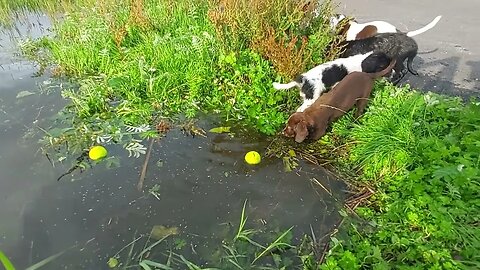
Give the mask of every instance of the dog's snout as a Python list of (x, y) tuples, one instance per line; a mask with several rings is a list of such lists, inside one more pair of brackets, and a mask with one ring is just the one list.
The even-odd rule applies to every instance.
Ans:
[(283, 135), (287, 137), (294, 137), (294, 133), (291, 127), (290, 126), (286, 126), (288, 127), (285, 127), (283, 131)]

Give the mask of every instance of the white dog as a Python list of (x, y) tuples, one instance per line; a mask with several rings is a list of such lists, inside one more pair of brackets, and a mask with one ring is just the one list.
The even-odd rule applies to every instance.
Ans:
[[(345, 24), (344, 28), (341, 32), (346, 33), (346, 40), (349, 41), (353, 40), (366, 38), (372, 36), (377, 33), (391, 33), (400, 32), (395, 26), (387, 22), (383, 21), (375, 21), (363, 23), (359, 23), (351, 19), (349, 22)], [(425, 26), (417, 30), (411, 31), (406, 33), (407, 36), (412, 37), (423, 33), (431, 29), (438, 23), (442, 16), (437, 16), (435, 19)], [(342, 14), (338, 14), (330, 18), (330, 26), (333, 31), (340, 25), (343, 20), (348, 18)]]

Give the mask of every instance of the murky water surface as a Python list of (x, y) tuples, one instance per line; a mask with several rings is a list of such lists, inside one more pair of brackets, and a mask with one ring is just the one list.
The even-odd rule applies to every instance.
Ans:
[[(35, 37), (48, 34), (48, 20), (41, 16), (32, 16), (29, 24), (17, 24), (15, 31), (3, 31), (0, 37), (0, 247), (20, 269), (73, 246), (44, 269), (108, 269), (106, 261), (138, 236), (148, 235), (154, 226), (164, 226), (177, 234), (173, 243), (180, 249), (176, 251), (198, 263), (206, 263), (230, 231), (235, 231), (238, 226), (243, 204), (247, 200), (248, 227), (266, 231), (285, 230), (292, 226), (295, 239), (313, 230), (317, 238), (325, 235), (339, 219), (337, 210), (344, 198), (344, 184), (322, 168), (302, 163), (299, 171), (286, 173), (281, 160), (265, 159), (257, 166), (246, 165), (242, 158), (248, 150), (264, 151), (268, 143), (264, 138), (234, 132), (233, 135), (208, 133), (206, 138), (200, 136), (192, 137), (175, 128), (163, 139), (154, 143), (142, 193), (136, 187), (145, 157), (128, 158), (128, 154), (119, 147), (111, 147), (108, 154), (118, 156), (122, 163), (119, 168), (108, 169), (102, 164), (82, 173), (77, 171), (57, 182), (56, 178), (68, 169), (66, 165), (53, 167), (39, 149), (38, 138), (28, 136), (29, 130), (48, 125), (48, 121), (67, 103), (60, 96), (60, 84), (47, 76), (33, 77), (38, 67), (16, 55), (18, 38)], [(207, 130), (220, 124), (212, 120), (201, 120), (197, 125)], [(162, 253), (172, 247), (166, 244), (155, 247)], [(145, 242), (138, 241), (135, 251), (140, 251)], [(323, 187), (312, 184), (313, 177), (322, 183)]]

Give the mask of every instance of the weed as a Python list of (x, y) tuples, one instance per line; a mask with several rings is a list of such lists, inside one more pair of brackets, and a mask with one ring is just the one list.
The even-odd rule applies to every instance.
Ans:
[(222, 110), (225, 115), (227, 120), (236, 121), (240, 121), (265, 133), (271, 135), (276, 133), (279, 128), (283, 125), (287, 117), (286, 111), (297, 98), (298, 94), (293, 92), (288, 92), (276, 91), (271, 88), (274, 72), (269, 63), (258, 54), (251, 51), (244, 51), (239, 54), (231, 53), (225, 55), (221, 55), (219, 61), (218, 77), (214, 79), (215, 86), (212, 97), (207, 99), (205, 105), (212, 110), (218, 109), (218, 104), (222, 104)]
[(350, 151), (349, 159), (353, 164), (357, 164), (364, 175), (364, 178), (370, 181), (382, 178), (391, 178), (398, 173), (404, 173), (404, 171), (411, 163), (411, 158), (416, 149), (414, 131), (417, 127), (418, 123), (414, 119), (416, 110), (420, 110), (424, 105), (420, 96), (409, 91), (409, 89), (397, 89), (390, 85), (379, 84), (377, 89), (383, 89), (376, 93), (370, 102), (369, 109), (362, 117), (361, 120), (355, 123), (351, 126), (345, 126), (343, 130), (337, 128), (336, 131), (339, 135), (348, 135), (350, 139), (354, 144)]

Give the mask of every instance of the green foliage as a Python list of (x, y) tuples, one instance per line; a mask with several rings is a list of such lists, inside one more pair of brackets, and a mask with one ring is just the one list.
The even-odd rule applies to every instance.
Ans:
[(337, 125), (336, 133), (347, 137), (347, 140), (353, 142), (355, 146), (350, 150), (348, 160), (352, 163), (360, 167), (364, 175), (364, 179), (371, 180), (376, 180), (382, 178), (390, 179), (399, 173), (404, 173), (404, 170), (412, 163), (412, 155), (416, 150), (414, 130), (418, 128), (419, 123), (416, 123), (414, 118), (415, 112), (424, 106), (423, 100), (421, 96), (412, 92), (407, 88), (400, 89), (384, 83), (377, 83), (376, 92), (369, 104), (369, 108), (361, 118), (353, 124), (346, 118), (342, 124)]
[(206, 100), (206, 105), (212, 110), (218, 110), (226, 115), (227, 120), (240, 121), (266, 134), (271, 135), (275, 133), (284, 123), (288, 116), (286, 112), (288, 108), (293, 106), (293, 102), (298, 95), (295, 91), (290, 92), (273, 90), (272, 85), (273, 70), (267, 61), (261, 58), (258, 54), (251, 51), (242, 51), (240, 54), (230, 53), (226, 55), (221, 55), (219, 59), (218, 75), (214, 82), (215, 86), (212, 97)]
[(480, 217), (480, 166), (480, 133), (478, 129), (480, 122), (480, 103), (473, 101), (463, 105), (459, 99), (444, 97), (430, 93), (423, 95), (417, 92), (387, 86), (378, 90), (366, 114), (346, 135), (346, 123), (339, 124), (338, 130), (343, 130), (345, 136), (356, 143), (350, 150), (350, 160), (364, 169), (364, 180), (374, 180), (373, 184), (377, 185), (377, 192), (370, 207), (360, 207), (356, 212), (369, 223), (367, 225), (352, 220), (347, 227), (349, 237), (339, 241), (334, 241), (331, 253), (322, 269), (355, 269), (364, 268), (383, 269), (402, 268), (425, 269), (462, 269), (479, 266), (480, 235), (478, 224)]

